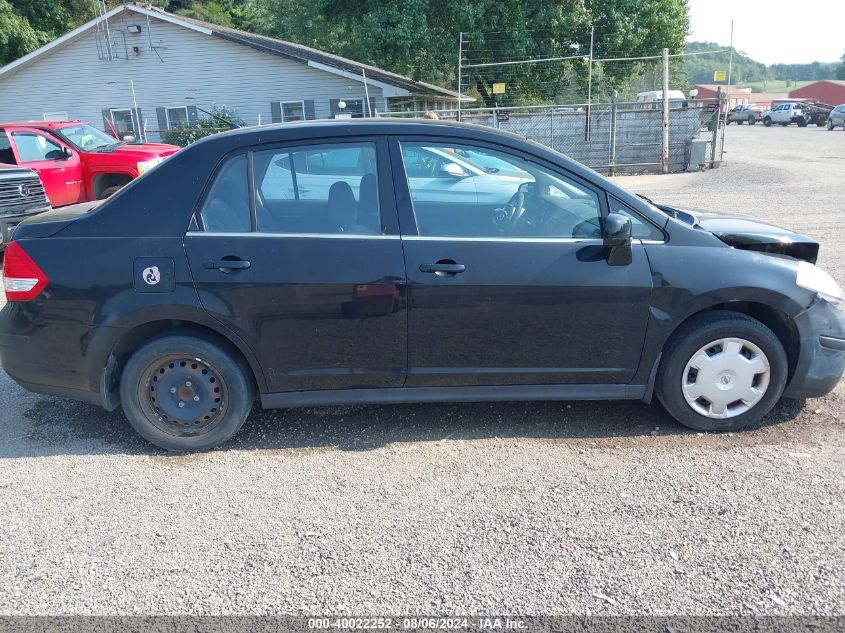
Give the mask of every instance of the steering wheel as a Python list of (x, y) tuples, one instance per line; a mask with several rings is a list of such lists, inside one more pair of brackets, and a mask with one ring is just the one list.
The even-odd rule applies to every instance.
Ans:
[(494, 224), (501, 234), (507, 234), (511, 232), (516, 225), (517, 220), (524, 214), (525, 208), (525, 193), (518, 190), (502, 208), (496, 209), (496, 213), (494, 217)]

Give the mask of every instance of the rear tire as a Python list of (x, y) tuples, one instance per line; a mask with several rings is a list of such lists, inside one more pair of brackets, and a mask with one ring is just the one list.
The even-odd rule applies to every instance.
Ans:
[(729, 431), (738, 430), (759, 422), (776, 404), (785, 388), (788, 371), (787, 357), (779, 340), (771, 330), (757, 320), (742, 314), (723, 311), (702, 314), (681, 327), (666, 345), (656, 381), (656, 394), (667, 411), (681, 424), (700, 431)]
[(121, 403), (129, 422), (140, 435), (153, 444), (170, 451), (204, 451), (219, 445), (231, 438), (245, 422), (253, 403), (253, 389), (248, 376), (249, 369), (242, 360), (212, 342), (194, 336), (166, 335), (146, 343), (131, 356), (122, 373), (120, 384)]
[(757, 122), (756, 121), (755, 117), (751, 116), (749, 116), (747, 120), (747, 121), (749, 125), (753, 125)]

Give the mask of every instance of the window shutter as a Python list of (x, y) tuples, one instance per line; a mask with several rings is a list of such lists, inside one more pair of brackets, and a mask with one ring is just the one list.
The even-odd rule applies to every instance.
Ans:
[(281, 102), (276, 101), (271, 103), (271, 119), (272, 123), (278, 123), (282, 122)]
[(165, 108), (159, 106), (156, 110), (158, 129), (162, 135), (168, 129), (166, 113)]
[(330, 114), (332, 118), (341, 111), (338, 106), (340, 99), (330, 99), (329, 104), (330, 102)]
[(306, 120), (315, 120), (315, 111), (314, 100), (304, 100), (304, 115)]
[(112, 130), (112, 125), (111, 117), (109, 109), (103, 109), (102, 111), (104, 131), (108, 134), (113, 136), (114, 134)]
[(188, 106), (187, 109), (188, 121), (189, 125), (193, 126), (197, 125), (198, 121), (198, 112), (196, 106)]

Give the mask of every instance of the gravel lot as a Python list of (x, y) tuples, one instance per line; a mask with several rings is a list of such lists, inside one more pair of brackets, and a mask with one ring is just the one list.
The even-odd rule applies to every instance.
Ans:
[[(781, 402), (762, 428), (737, 434), (700, 435), (677, 426), (657, 406), (638, 403), (508, 404), (354, 407), (254, 413), (241, 434), (222, 450), (196, 456), (168, 456), (139, 441), (119, 413), (109, 414), (89, 405), (28, 394), (3, 375), (0, 379), (0, 614), (443, 614), (488, 612), (614, 614), (845, 614), (845, 388), (821, 400)], [(845, 283), (845, 251), (837, 241), (845, 215), (845, 134), (813, 128), (729, 127), (725, 167), (707, 173), (619, 178), (626, 186), (668, 203), (754, 214), (821, 239), (821, 264)]]

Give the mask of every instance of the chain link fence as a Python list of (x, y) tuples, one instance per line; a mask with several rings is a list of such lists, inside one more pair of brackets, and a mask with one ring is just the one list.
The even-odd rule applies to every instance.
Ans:
[[(658, 105), (632, 102), (613, 102), (588, 105), (578, 104), (475, 109), (462, 110), (461, 121), (507, 131), (550, 147), (598, 171), (609, 174), (661, 172), (662, 150), (662, 111)], [(713, 149), (717, 138), (715, 113), (699, 105), (671, 108), (669, 112), (669, 171), (676, 172), (712, 167), (717, 162)], [(379, 113), (384, 117), (421, 117), (423, 112)], [(458, 117), (454, 111), (437, 111), (439, 118), (453, 120)]]

